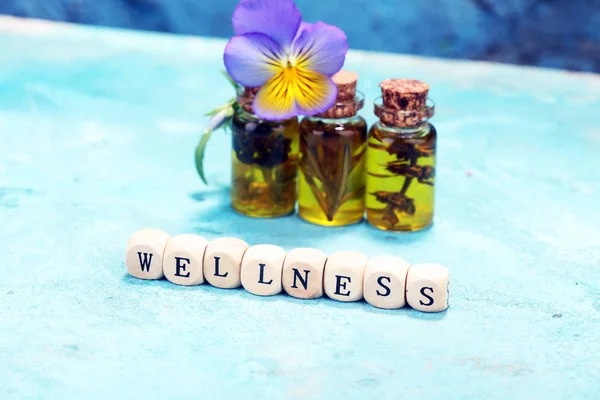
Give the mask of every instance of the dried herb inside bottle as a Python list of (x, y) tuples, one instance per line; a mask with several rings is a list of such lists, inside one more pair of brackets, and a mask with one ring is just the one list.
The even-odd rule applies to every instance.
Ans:
[(423, 229), (431, 225), (433, 218), (437, 131), (428, 121), (433, 115), (434, 109), (433, 103), (427, 99), (429, 86), (422, 82), (411, 80), (388, 80), (381, 84), (383, 95), (382, 101), (375, 104), (375, 110), (380, 121), (373, 126), (369, 135), (367, 190), (367, 218), (372, 225), (385, 230), (411, 231)]
[(259, 119), (256, 115), (252, 114), (251, 101), (256, 91), (252, 89), (245, 89), (239, 96), (240, 107), (233, 116), (231, 124), (232, 136), (232, 180), (231, 195), (232, 207), (237, 211), (248, 216), (268, 218), (286, 215), (294, 212), (296, 200), (296, 187), (298, 155), (298, 119), (294, 118), (283, 121), (268, 121)]

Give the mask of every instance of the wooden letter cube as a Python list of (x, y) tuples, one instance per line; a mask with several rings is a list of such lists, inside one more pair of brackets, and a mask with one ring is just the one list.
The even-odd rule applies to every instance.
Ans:
[(249, 248), (246, 252), (243, 258), (241, 270), (241, 282), (244, 288), (250, 293), (261, 296), (272, 296), (281, 293), (282, 289), (282, 276), (283, 264), (286, 256), (286, 252), (283, 248), (272, 245), (257, 245)]
[(407, 303), (414, 309), (425, 312), (439, 312), (448, 309), (449, 293), (449, 270), (444, 266), (437, 264), (418, 264), (409, 268), (406, 285)]
[(163, 258), (165, 247), (171, 236), (162, 230), (152, 229), (145, 229), (135, 232), (128, 241), (126, 256), (126, 266), (129, 274), (139, 279), (156, 280), (163, 278)]
[(241, 265), (244, 254), (249, 246), (245, 241), (235, 238), (220, 238), (212, 241), (208, 244), (205, 254), (203, 267), (205, 279), (213, 286), (226, 289), (237, 288), (241, 286), (240, 273)]
[(171, 282), (178, 285), (191, 286), (198, 285), (204, 283), (203, 266), (203, 261), (205, 252), (208, 242), (205, 238), (195, 235), (184, 234), (172, 237), (167, 244), (163, 261), (163, 269), (165, 277)]
[(407, 275), (410, 265), (407, 261), (399, 257), (383, 256), (379, 256), (369, 260), (366, 268), (364, 282), (364, 297), (367, 302), (375, 307), (386, 309), (397, 309), (406, 306), (406, 283)]
[(315, 299), (323, 296), (323, 277), (325, 264), (327, 260), (326, 254), (320, 250), (308, 248), (297, 248), (288, 253), (285, 260), (283, 270), (282, 282), (284, 290), (290, 295), (297, 298), (306, 299)]
[(335, 300), (345, 302), (352, 302), (362, 300), (363, 296), (363, 283), (365, 270), (368, 260), (367, 256), (361, 253), (353, 251), (342, 251), (331, 254), (326, 262), (324, 281), (324, 287), (326, 295)]

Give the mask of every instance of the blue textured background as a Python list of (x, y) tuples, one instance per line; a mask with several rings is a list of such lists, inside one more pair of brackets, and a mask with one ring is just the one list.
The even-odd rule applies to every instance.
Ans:
[[(320, 0), (296, 0), (307, 21), (321, 20), (339, 26), (346, 31), (352, 48), (435, 56), (487, 60), (589, 71), (600, 71), (600, 0)], [(231, 15), (238, 0), (0, 0), (0, 13), (82, 23), (200, 35), (226, 37), (231, 35)]]
[[(360, 398), (597, 400), (600, 392), (600, 76), (466, 62), (454, 62), (353, 51), (347, 66), (360, 72), (369, 103), (377, 94), (377, 82), (398, 72), (430, 82), (439, 111), (434, 121), (440, 133), (437, 212), (435, 227), (423, 233), (398, 235), (377, 231), (363, 224), (341, 229), (321, 228), (301, 222), (296, 216), (270, 221), (248, 219), (234, 214), (228, 206), (229, 137), (221, 133), (210, 143), (207, 164), (212, 186), (202, 187), (193, 167), (193, 152), (206, 120), (201, 115), (232, 95), (219, 73), (224, 41), (62, 26), (0, 18), (0, 399), (108, 399), (191, 398), (337, 399)], [(345, 304), (329, 300), (301, 301), (283, 295), (267, 299), (255, 297), (242, 290), (221, 290), (207, 286), (184, 288), (167, 283), (139, 281), (125, 275), (124, 248), (131, 233), (143, 227), (163, 228), (171, 233), (198, 233), (211, 239), (232, 234), (253, 243), (274, 243), (285, 247), (314, 246), (329, 252), (357, 247), (370, 256), (383, 253), (402, 256), (413, 262), (441, 262), (452, 270), (451, 308), (443, 314), (424, 314), (409, 310), (381, 311), (363, 303)], [(369, 107), (362, 114), (374, 121)]]

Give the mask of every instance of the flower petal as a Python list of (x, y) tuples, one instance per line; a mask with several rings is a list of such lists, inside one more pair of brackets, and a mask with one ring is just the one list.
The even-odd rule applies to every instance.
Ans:
[(348, 50), (348, 44), (346, 35), (342, 30), (334, 26), (319, 22), (311, 26), (310, 24), (303, 24), (302, 31), (296, 38), (292, 46), (292, 58), (296, 60), (296, 65), (302, 68), (318, 72), (327, 76), (331, 76), (340, 71), (343, 66)]
[(299, 27), (294, 40), (295, 41), (307, 30), (312, 30), (314, 26), (314, 24), (303, 21), (302, 21)]
[(301, 115), (310, 116), (324, 112), (333, 105), (337, 96), (337, 87), (329, 77), (316, 72), (295, 68), (285, 68), (267, 82), (257, 94), (254, 104), (254, 111), (259, 118), (274, 120), (281, 120)]
[(254, 111), (257, 116), (263, 119), (270, 120), (282, 120), (296, 116), (295, 100), (293, 96), (293, 91), (290, 86), (294, 84), (287, 78), (286, 69), (282, 69), (277, 75), (272, 78), (265, 84), (261, 88), (257, 94), (253, 104)]
[(337, 87), (330, 78), (317, 72), (298, 69), (298, 74), (299, 78), (296, 87), (296, 103), (298, 115), (311, 116), (324, 112), (333, 106), (337, 97), (338, 91)]
[(260, 87), (278, 72), (284, 64), (284, 56), (282, 51), (278, 44), (272, 39), (266, 35), (259, 33), (251, 33), (241, 36), (233, 37), (226, 46), (224, 54), (224, 61), (227, 72), (235, 81), (244, 86), (249, 87)]
[(289, 49), (301, 23), (302, 18), (299, 10), (293, 0), (242, 0), (237, 7), (233, 15), (233, 24), (236, 35), (242, 35), (249, 33), (256, 32), (266, 34), (276, 41), (283, 49)]

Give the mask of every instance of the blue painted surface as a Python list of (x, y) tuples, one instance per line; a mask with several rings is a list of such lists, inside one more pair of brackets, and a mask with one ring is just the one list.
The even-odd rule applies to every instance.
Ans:
[[(405, 0), (296, 0), (306, 20), (313, 22), (320, 20), (340, 26), (347, 33), (351, 48), (432, 56), (475, 59), (576, 70), (600, 72), (600, 0)], [(228, 37), (232, 34), (231, 17), (238, 0), (0, 0), (0, 13), (13, 15), (89, 24), (210, 36)]]
[[(208, 168), (213, 185), (203, 188), (193, 168), (193, 151), (206, 120), (200, 115), (232, 96), (219, 71), (223, 41), (29, 23), (0, 19), (0, 255), (0, 397), (4, 399), (291, 398), (597, 399), (600, 388), (600, 113), (600, 76), (483, 64), (352, 52), (347, 66), (358, 71), (369, 102), (377, 95), (377, 81), (390, 76), (408, 76), (429, 81), (439, 111), (434, 120), (440, 133), (437, 212), (435, 228), (418, 234), (393, 235), (361, 225), (340, 229), (315, 228), (294, 217), (268, 221), (246, 219), (233, 213), (227, 205), (229, 143), (227, 135), (219, 134), (209, 147)], [(126, 276), (124, 262), (125, 243), (133, 231), (146, 227), (162, 228), (172, 233), (197, 233), (210, 238), (233, 234), (253, 243), (274, 243), (285, 247), (316, 246), (328, 252), (359, 247), (370, 256), (383, 253), (403, 256), (412, 262), (441, 262), (452, 269), (451, 307), (446, 313), (430, 315), (407, 310), (381, 311), (364, 304), (343, 304), (329, 300), (301, 301), (283, 295), (263, 300), (240, 290), (227, 291), (209, 287), (181, 288), (165, 282), (142, 282)], [(373, 123), (370, 108), (363, 113)]]

